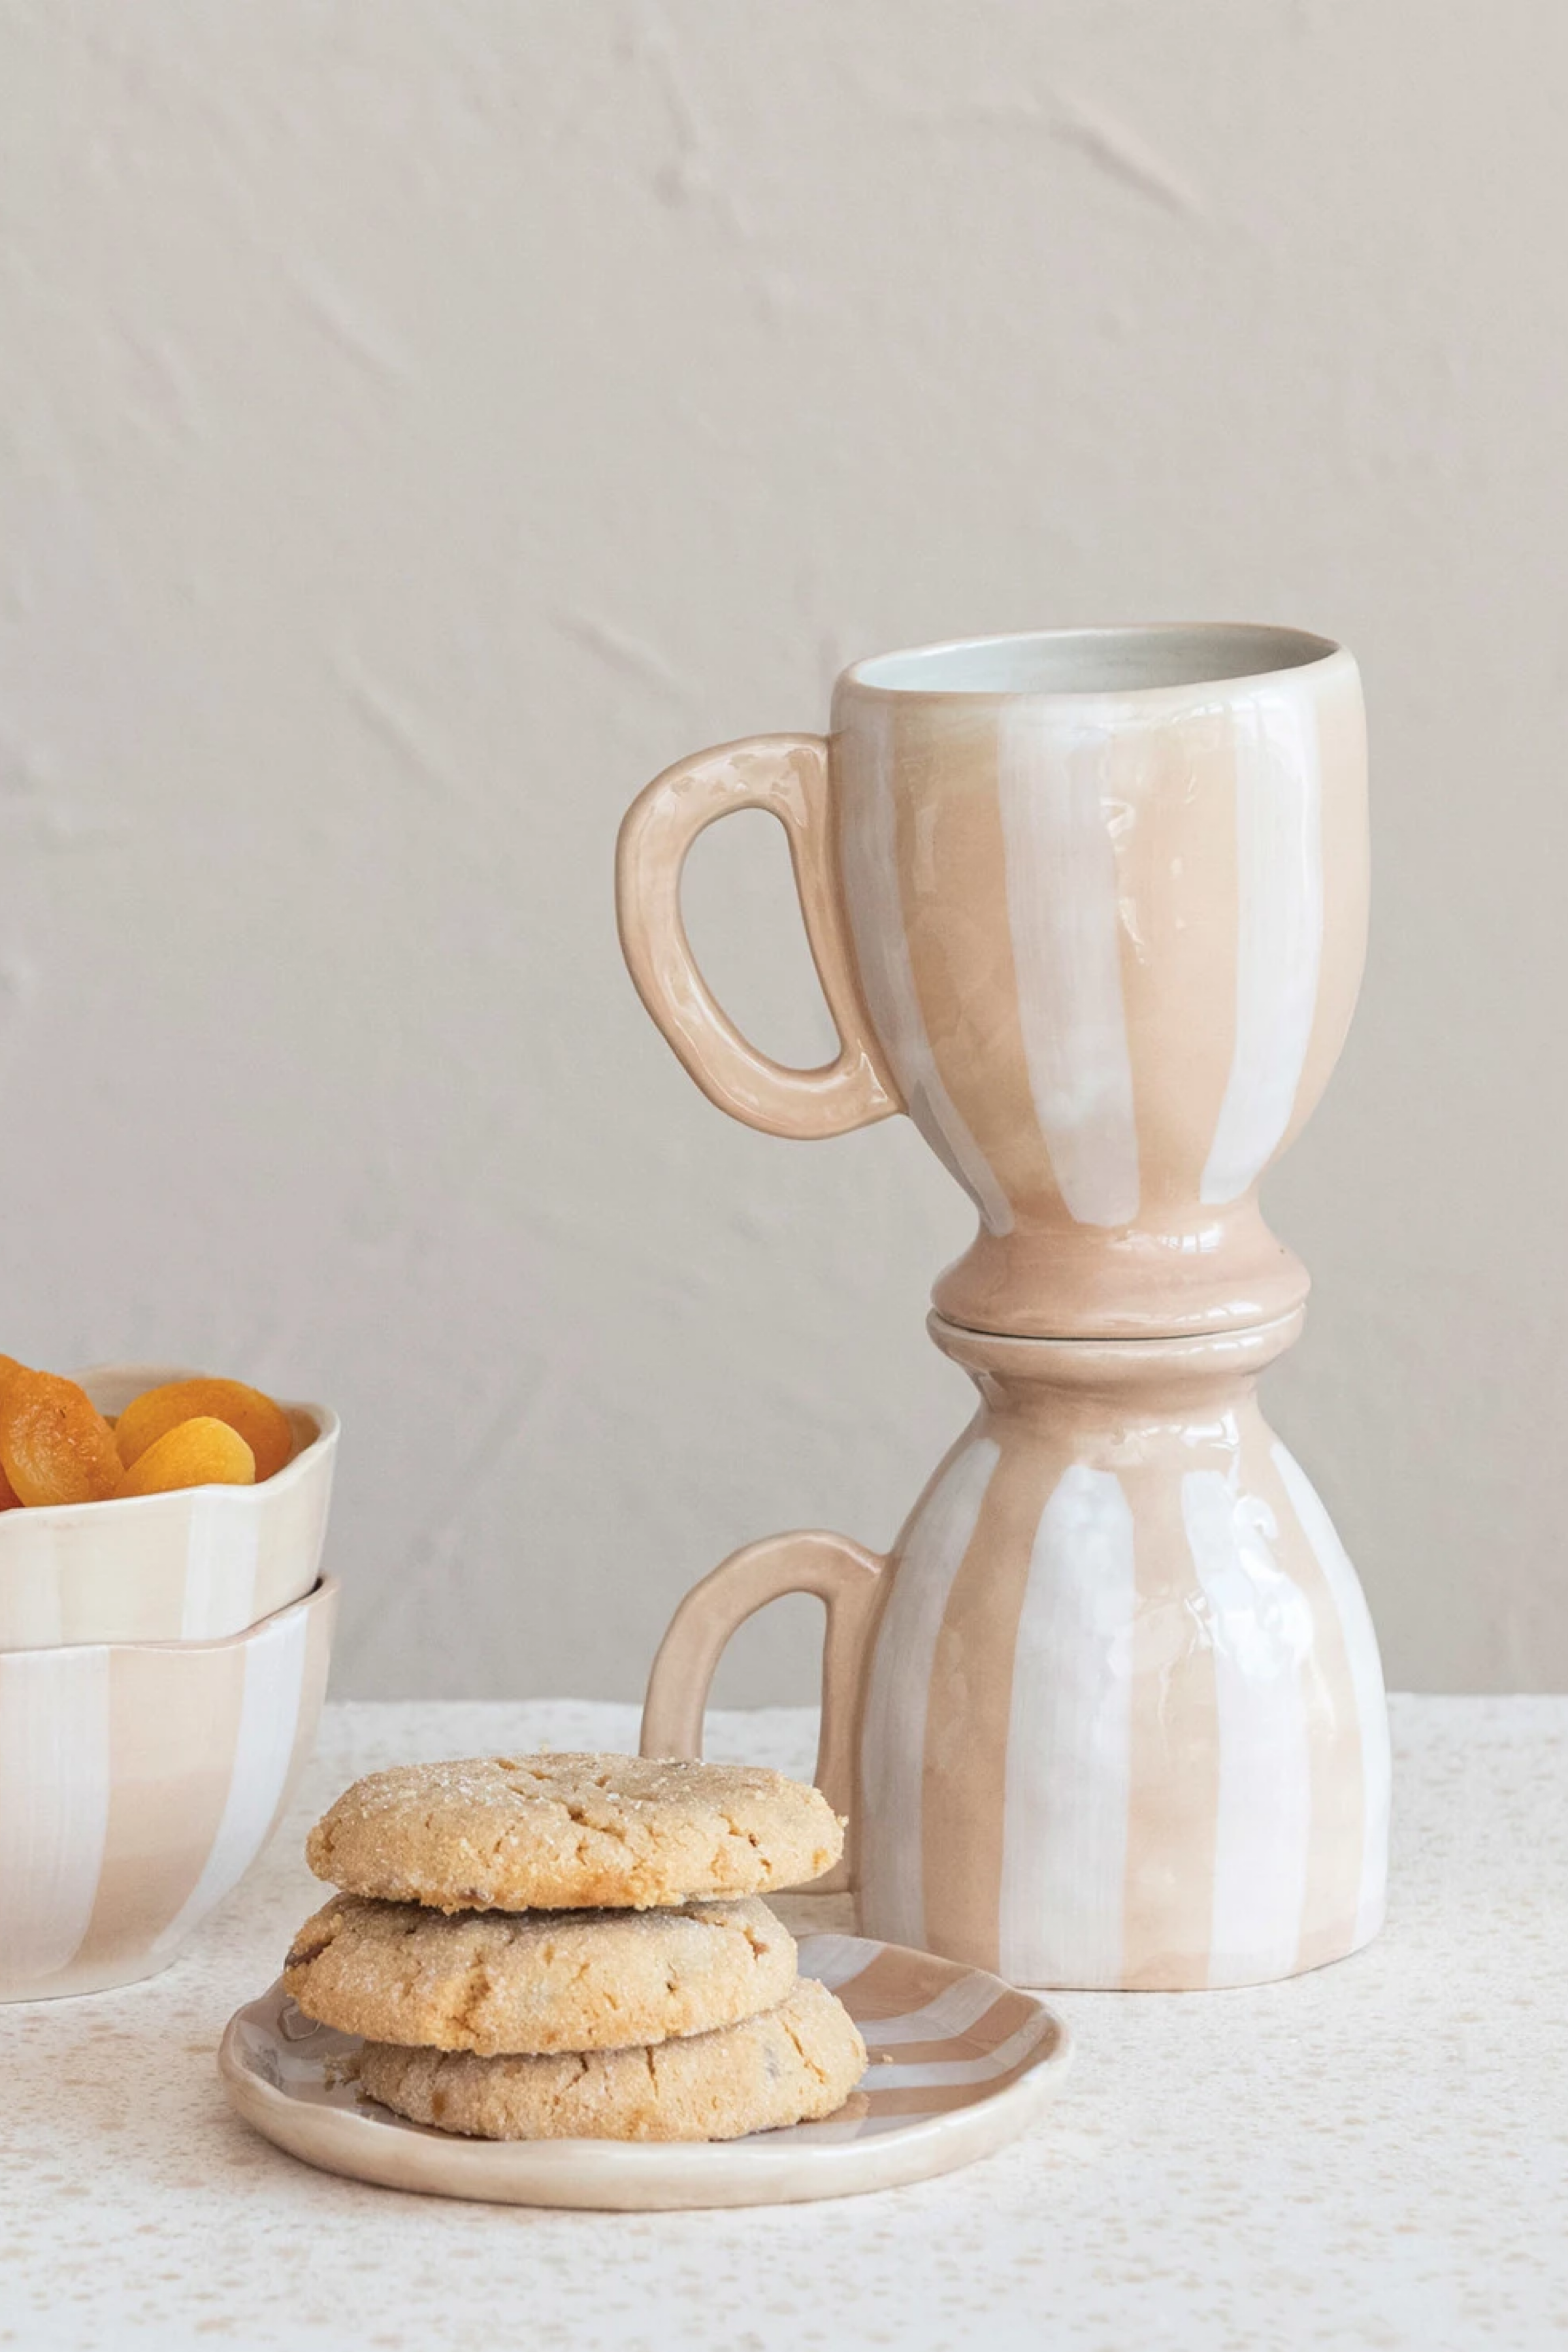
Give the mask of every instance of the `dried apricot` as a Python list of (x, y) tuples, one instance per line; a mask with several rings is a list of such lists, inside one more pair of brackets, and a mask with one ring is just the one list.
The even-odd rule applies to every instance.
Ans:
[(248, 1444), (228, 1423), (210, 1415), (187, 1419), (156, 1438), (123, 1473), (117, 1490), (121, 1496), (141, 1496), (207, 1485), (249, 1486), (256, 1480), (256, 1461)]
[(18, 1368), (0, 1381), (0, 1465), (11, 1489), (22, 1504), (35, 1507), (106, 1499), (115, 1493), (121, 1469), (113, 1433), (78, 1384), (58, 1376)]
[(283, 1409), (264, 1393), (237, 1381), (220, 1378), (197, 1378), (168, 1383), (143, 1392), (122, 1411), (116, 1424), (115, 1438), (121, 1463), (130, 1469), (153, 1444), (180, 1424), (197, 1419), (214, 1419), (226, 1424), (244, 1440), (254, 1459), (254, 1476), (258, 1482), (271, 1476), (288, 1462), (295, 1446), (292, 1428)]
[[(12, 1487), (3, 1467), (0, 1467), (0, 1512), (21, 1507), (20, 1498)], [(16, 1360), (5, 1355), (0, 1355), (0, 1392), (4, 1389), (11, 1376), (26, 1369)]]

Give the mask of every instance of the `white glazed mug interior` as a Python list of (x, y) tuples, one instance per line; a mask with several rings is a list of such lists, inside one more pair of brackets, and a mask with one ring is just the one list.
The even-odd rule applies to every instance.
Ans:
[(1265, 677), (1328, 659), (1342, 650), (1333, 641), (1302, 630), (1258, 624), (1166, 624), (1034, 632), (940, 643), (868, 657), (846, 671), (842, 685), (881, 693), (1004, 696), (1127, 693), (1183, 689)]

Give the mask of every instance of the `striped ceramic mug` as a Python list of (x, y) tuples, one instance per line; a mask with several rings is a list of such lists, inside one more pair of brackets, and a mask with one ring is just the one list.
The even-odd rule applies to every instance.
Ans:
[(1250, 1330), (1143, 1341), (1050, 1341), (970, 1332), (933, 1317), (932, 1335), (980, 1388), (980, 1412), (934, 1475), (886, 1561), (826, 1532), (782, 1535), (734, 1554), (686, 1598), (654, 1663), (644, 1718), (644, 1753), (700, 1754), (703, 1703), (719, 1653), (742, 1620), (785, 1591), (811, 1591), (827, 1606), (819, 1783), (851, 1827), (836, 1883), (857, 1890), (861, 1932), (989, 1969), (1024, 1985), (1166, 1989), (1241, 1985), (1286, 1976), (1348, 1954), (1375, 1933), (1383, 1918), (1389, 1800), (1389, 1740), (1376, 1641), (1356, 1576), (1307, 1476), (1265, 1424), (1253, 1392), (1258, 1371), (1297, 1336), (1301, 1309)]
[[(646, 788), (621, 829), (617, 901), (626, 957), (646, 1005), (700, 1087), (731, 1114), (775, 1134), (820, 1138), (906, 1109), (979, 1211), (977, 1241), (935, 1286), (937, 1308), (959, 1325), (1028, 1335), (1135, 1337), (1242, 1328), (1286, 1312), (1306, 1294), (1306, 1272), (1261, 1222), (1257, 1182), (1315, 1106), (1342, 1043), (1363, 969), (1367, 888), (1364, 728), (1358, 671), (1351, 655), (1324, 639), (1279, 627), (1217, 625), (1037, 634), (926, 648), (863, 661), (837, 681), (830, 737), (763, 737), (682, 761)], [(842, 1042), (837, 1059), (813, 1072), (786, 1069), (752, 1048), (721, 1011), (696, 968), (679, 916), (679, 870), (696, 834), (723, 813), (765, 808), (787, 827), (812, 950)]]

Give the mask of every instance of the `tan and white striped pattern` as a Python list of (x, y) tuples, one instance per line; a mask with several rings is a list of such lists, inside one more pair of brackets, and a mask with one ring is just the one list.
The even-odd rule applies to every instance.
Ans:
[[(860, 663), (837, 681), (829, 741), (771, 738), (682, 762), (649, 787), (622, 829), (621, 933), (644, 1001), (713, 1100), (776, 1134), (826, 1135), (887, 1115), (893, 1090), (978, 1210), (977, 1239), (935, 1285), (935, 1335), (981, 1386), (982, 1414), (936, 1475), (888, 1563), (863, 1655), (859, 1611), (829, 1629), (827, 1690), (859, 1689), (854, 1846), (865, 1927), (1035, 1984), (1182, 1987), (1263, 1981), (1348, 1952), (1376, 1930), (1385, 1873), (1388, 1765), (1381, 1666), (1361, 1590), (1315, 1495), (1258, 1415), (1252, 1381), (1298, 1330), (1307, 1273), (1262, 1223), (1257, 1183), (1316, 1106), (1343, 1041), (1362, 974), (1367, 913), (1366, 751), (1359, 672), (1344, 650), (1290, 630), (1226, 626), (1045, 634), (933, 647)], [(707, 993), (677, 916), (679, 865), (697, 830), (731, 805), (770, 806), (789, 827), (807, 924), (843, 1050), (821, 1072), (786, 1072), (748, 1046)], [(659, 1654), (657, 1725), (682, 1724), (701, 1699), (671, 1679), (717, 1654), (763, 1551), (786, 1575), (792, 1548), (821, 1575), (835, 1539), (818, 1532), (739, 1553), (700, 1589), (689, 1629)], [(851, 1582), (868, 1563), (842, 1546)]]
[(838, 683), (830, 752), (839, 879), (862, 991), (883, 1057), (913, 1118), (980, 1211), (977, 1244), (937, 1286), (938, 1309), (971, 1328), (1050, 1336), (1114, 1336), (1223, 1328), (1268, 1319), (1304, 1296), (1306, 1276), (1260, 1223), (1257, 1181), (1315, 1106), (1342, 1043), (1362, 971), (1366, 907), (1365, 748), (1359, 677), (1352, 656), (1317, 642), (1258, 632), (1298, 666), (1200, 684), (1085, 692), (942, 690), (984, 646), (933, 658), (933, 691), (912, 687), (928, 656), (862, 665)]
[(239, 1635), (210, 1643), (89, 1644), (0, 1654), (0, 2000), (25, 2000), (105, 1989), (155, 1973), (234, 1886), (264, 1847), (310, 1754), (325, 1685), (338, 1587), (331, 1582)]
[(1042, 2002), (988, 1974), (877, 1940), (822, 1933), (800, 1938), (800, 1970), (832, 1988), (860, 2028), (870, 2061), (859, 2086), (836, 2117), (721, 2143), (479, 2142), (426, 2129), (363, 2099), (343, 2072), (359, 2042), (306, 2019), (278, 1985), (237, 2013), (225, 2034), (218, 2062), (227, 2093), (237, 2111), (279, 2146), (326, 2168), (394, 2188), (507, 2202), (637, 2210), (768, 2203), (858, 2192), (932, 2177), (1003, 2146), (1036, 2121), (1058, 2090), (1071, 2052), (1065, 2026)]
[[(337, 1418), (321, 1405), (289, 1405), (298, 1451), (281, 1471), (252, 1488), (212, 1486), (105, 1503), (10, 1510), (0, 1515), (0, 1652), (68, 1644), (216, 1640), (240, 1632), (309, 1592), (317, 1581), (327, 1525), (338, 1433)], [(146, 1388), (192, 1375), (171, 1366), (103, 1367), (78, 1376), (100, 1410), (114, 1414)]]
[(1231, 1986), (1281, 1977), (1352, 1951), (1382, 1924), (1389, 1792), (1388, 1738), (1377, 1645), (1358, 1581), (1306, 1476), (1264, 1424), (1252, 1391), (1258, 1370), (1296, 1335), (1295, 1315), (1264, 1330), (1203, 1340), (1092, 1345), (983, 1338), (933, 1323), (939, 1342), (978, 1378), (982, 1412), (933, 1479), (894, 1551), (866, 1661), (858, 1814), (861, 1927), (1036, 1986), (1172, 1987)]

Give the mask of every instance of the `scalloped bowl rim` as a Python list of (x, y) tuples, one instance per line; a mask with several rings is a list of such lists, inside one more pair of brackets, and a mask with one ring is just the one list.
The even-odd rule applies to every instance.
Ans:
[[(0, 1553), (16, 1532), (47, 1524), (58, 1528), (73, 1523), (106, 1527), (105, 1513), (122, 1522), (128, 1514), (176, 1505), (195, 1493), (233, 1497), (232, 1503), (218, 1508), (256, 1509), (321, 1467), (321, 1460), (334, 1449), (342, 1427), (335, 1412), (322, 1404), (278, 1397), (275, 1401), (292, 1421), (313, 1423), (317, 1433), (268, 1480), (247, 1486), (215, 1483), (136, 1496), (116, 1496), (95, 1501), (16, 1507), (0, 1513)], [(68, 1376), (91, 1393), (91, 1385), (112, 1378), (148, 1375), (143, 1384), (148, 1389), (183, 1379), (218, 1377), (183, 1368), (160, 1365), (101, 1364)]]

